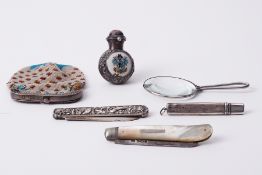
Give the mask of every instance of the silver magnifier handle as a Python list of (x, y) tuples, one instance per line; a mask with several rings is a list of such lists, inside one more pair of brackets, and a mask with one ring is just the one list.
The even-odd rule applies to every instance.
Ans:
[(249, 83), (243, 82), (234, 82), (230, 83), (226, 83), (220, 84), (211, 85), (201, 86), (197, 86), (197, 90), (201, 90), (199, 91), (205, 90), (220, 89), (238, 89), (245, 88), (249, 87)]

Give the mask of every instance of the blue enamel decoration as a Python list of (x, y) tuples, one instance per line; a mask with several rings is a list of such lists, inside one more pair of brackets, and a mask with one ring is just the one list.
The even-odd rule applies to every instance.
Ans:
[(115, 71), (118, 73), (122, 73), (126, 71), (126, 66), (127, 68), (128, 61), (127, 57), (124, 57), (120, 54), (118, 54), (115, 58), (114, 56), (112, 62), (115, 67)]

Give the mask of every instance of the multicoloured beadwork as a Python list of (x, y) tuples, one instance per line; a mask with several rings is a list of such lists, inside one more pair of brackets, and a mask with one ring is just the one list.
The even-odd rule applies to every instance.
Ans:
[(22, 69), (15, 73), (7, 84), (11, 91), (15, 93), (23, 94), (36, 95), (65, 95), (80, 91), (85, 85), (85, 77), (83, 73), (77, 68), (69, 65), (65, 65), (52, 63), (45, 63), (43, 64), (39, 64), (30, 66)]

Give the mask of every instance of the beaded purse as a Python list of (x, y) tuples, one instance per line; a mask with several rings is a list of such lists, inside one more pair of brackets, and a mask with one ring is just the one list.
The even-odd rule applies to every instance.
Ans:
[(77, 68), (70, 65), (66, 65), (51, 63), (44, 63), (30, 66), (23, 68), (17, 72), (12, 76), (10, 80), (7, 84), (11, 92), (11, 97), (15, 100), (22, 102), (37, 103), (69, 103), (78, 101), (82, 96), (82, 91), (85, 85), (85, 77), (83, 73)]

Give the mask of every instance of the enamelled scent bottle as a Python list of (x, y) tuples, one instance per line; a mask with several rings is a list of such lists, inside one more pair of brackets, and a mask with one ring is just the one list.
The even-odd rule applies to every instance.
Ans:
[(109, 44), (109, 48), (108, 50), (104, 52), (99, 61), (99, 71), (103, 78), (108, 81), (114, 84), (122, 84), (126, 82), (132, 75), (134, 71), (134, 62), (130, 54), (123, 50), (123, 45), (126, 39), (126, 38), (123, 33), (119, 30), (112, 30), (107, 38), (107, 40)]

